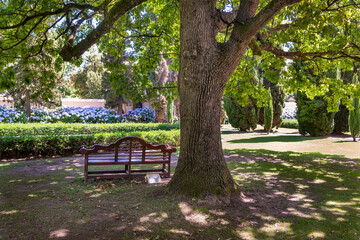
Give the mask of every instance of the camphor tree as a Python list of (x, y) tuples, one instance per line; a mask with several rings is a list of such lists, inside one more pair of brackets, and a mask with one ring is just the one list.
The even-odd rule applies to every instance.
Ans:
[[(226, 83), (237, 67), (246, 61), (241, 61), (244, 54), (253, 54), (248, 49), (248, 45), (256, 52), (263, 52), (264, 64), (274, 64), (285, 66), (285, 58), (310, 60), (314, 66), (330, 67), (329, 59), (341, 64), (341, 68), (352, 68), (351, 61), (359, 61), (359, 4), (354, 1), (344, 0), (325, 1), (315, 0), (242, 0), (238, 1), (194, 0), (110, 0), (68, 1), (10, 0), (0, 2), (0, 66), (6, 66), (17, 57), (30, 57), (44, 50), (51, 51), (65, 61), (75, 61), (92, 45), (99, 43), (101, 50), (113, 55), (127, 51), (134, 51), (131, 60), (135, 60), (132, 79), (141, 93), (148, 84), (147, 70), (154, 69), (159, 59), (160, 53), (171, 54), (174, 59), (172, 66), (179, 69), (178, 87), (180, 102), (181, 126), (181, 149), (176, 171), (168, 186), (172, 192), (191, 195), (221, 194), (228, 195), (239, 191), (227, 167), (223, 154), (220, 133), (220, 116), (221, 100)], [(36, 48), (26, 49), (26, 39), (31, 35), (37, 42)], [(51, 31), (62, 44), (59, 48), (46, 38)], [(324, 80), (323, 85), (324, 90), (330, 83)], [(333, 35), (339, 28), (342, 34)], [(312, 88), (306, 85), (299, 86), (292, 87)], [(338, 90), (344, 89), (341, 85)]]

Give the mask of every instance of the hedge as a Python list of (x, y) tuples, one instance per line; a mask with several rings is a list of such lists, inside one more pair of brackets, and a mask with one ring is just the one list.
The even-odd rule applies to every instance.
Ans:
[(297, 119), (283, 119), (281, 125), (282, 128), (287, 128), (298, 129), (298, 124)]
[(178, 129), (180, 128), (179, 124), (151, 123), (127, 123), (105, 124), (90, 124), (76, 123), (72, 124), (66, 123), (55, 123), (51, 124), (35, 123), (29, 123), (25, 124), (17, 123), (4, 123), (0, 125), (0, 137), (14, 136), (18, 137), (25, 136), (40, 136), (47, 135), (51, 136), (62, 135), (92, 134), (96, 133), (113, 132), (125, 132), (146, 131), (167, 130)]
[(159, 131), (145, 132), (136, 131), (132, 132), (98, 133), (91, 135), (67, 135), (63, 136), (59, 135), (29, 136), (22, 136), (18, 137), (10, 136), (0, 138), (0, 159), (22, 158), (37, 157), (47, 157), (56, 155), (67, 156), (76, 154), (83, 145), (90, 146), (96, 144), (108, 144), (121, 137), (128, 136), (136, 136), (144, 139), (144, 140), (153, 144), (168, 144), (172, 146), (178, 146), (180, 142), (180, 130), (169, 130), (171, 131), (157, 130)]

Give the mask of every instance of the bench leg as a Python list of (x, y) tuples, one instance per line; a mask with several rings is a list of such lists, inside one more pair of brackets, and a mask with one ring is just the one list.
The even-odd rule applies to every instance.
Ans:
[(170, 165), (171, 165), (169, 161), (168, 166), (168, 177), (170, 177)]
[(131, 172), (131, 164), (125, 166), (128, 166), (129, 179), (131, 180), (132, 179)]
[(88, 169), (87, 156), (85, 161), (84, 168), (84, 177), (86, 183), (88, 180)]

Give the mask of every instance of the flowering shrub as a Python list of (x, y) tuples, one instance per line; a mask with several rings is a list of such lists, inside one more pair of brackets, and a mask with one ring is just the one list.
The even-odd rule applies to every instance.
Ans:
[(130, 111), (127, 113), (122, 115), (123, 121), (132, 122), (151, 122), (155, 121), (155, 112), (148, 108), (137, 108), (137, 109)]
[(19, 109), (17, 109), (10, 107), (9, 108), (4, 105), (5, 106), (0, 105), (0, 123), (4, 122), (5, 123), (10, 123), (17, 122), (22, 123), (27, 121), (26, 115), (24, 111)]
[[(43, 107), (31, 108), (30, 122), (53, 123), (57, 122), (72, 123), (109, 123), (132, 122), (151, 122), (155, 120), (155, 116), (154, 112), (148, 108), (136, 109), (126, 114), (121, 115), (117, 115), (115, 111), (110, 110), (99, 107), (83, 107), (85, 108), (77, 107), (65, 107), (52, 111)], [(0, 123), (10, 123), (17, 122), (21, 123), (28, 122), (24, 109), (17, 109), (0, 105)]]
[(281, 116), (282, 119), (295, 119), (296, 115), (296, 113), (297, 109), (295, 108), (285, 108), (283, 111), (282, 115)]

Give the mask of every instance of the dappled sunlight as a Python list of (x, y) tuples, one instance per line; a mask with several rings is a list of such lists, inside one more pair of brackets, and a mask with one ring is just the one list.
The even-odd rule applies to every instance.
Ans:
[(289, 196), (289, 198), (290, 201), (301, 201), (310, 202), (314, 202), (314, 200), (310, 199), (308, 199), (306, 195), (300, 193), (296, 193)]
[(268, 215), (260, 214), (256, 215), (259, 216), (262, 220), (267, 221), (274, 221), (277, 219), (275, 217)]
[(0, 163), (0, 167), (4, 167), (9, 166), (12, 164), (9, 162), (5, 163)]
[(66, 176), (65, 179), (73, 179), (77, 177), (74, 176)]
[(163, 212), (159, 214), (157, 213), (151, 213), (145, 216), (141, 217), (139, 221), (142, 223), (148, 222), (155, 223), (160, 223), (164, 221), (164, 220), (168, 218), (168, 214), (164, 212)]
[(323, 232), (315, 231), (316, 232), (309, 233), (307, 236), (312, 239), (321, 238), (325, 238), (326, 236), (327, 235)]
[(309, 188), (309, 186), (307, 185), (302, 184), (298, 183), (299, 184), (294, 184), (297, 188), (297, 189), (301, 190)]
[(63, 238), (68, 236), (69, 230), (67, 229), (60, 229), (58, 230), (52, 231), (49, 236), (51, 238)]
[(179, 234), (188, 236), (192, 235), (190, 233), (184, 230), (180, 229), (171, 229), (168, 231), (175, 234)]
[(210, 213), (217, 216), (223, 216), (227, 213), (225, 211), (215, 210), (209, 210)]
[[(230, 157), (226, 156), (232, 176), (240, 186), (242, 194), (228, 202), (208, 202), (202, 199), (170, 196), (165, 186), (150, 186), (141, 182), (116, 180), (111, 181), (99, 181), (84, 183), (81, 171), (74, 168), (76, 161), (62, 160), (57, 164), (61, 167), (56, 171), (47, 171), (48, 165), (44, 167), (41, 178), (37, 175), (30, 176), (29, 171), (35, 169), (28, 161), (26, 177), (3, 177), (4, 183), (0, 189), (1, 195), (1, 203), (0, 221), (5, 220), (5, 225), (14, 236), (19, 236), (15, 229), (10, 229), (11, 223), (18, 228), (23, 228), (26, 235), (33, 232), (32, 226), (25, 224), (36, 218), (40, 234), (34, 232), (34, 238), (41, 239), (53, 238), (78, 239), (243, 239), (255, 240), (268, 239), (352, 239), (346, 232), (355, 233), (359, 227), (357, 220), (360, 216), (360, 202), (358, 169), (349, 164), (345, 170), (340, 160), (332, 161), (319, 158), (314, 159), (302, 158), (302, 154), (288, 154), (283, 158), (277, 153), (258, 155), (245, 155), (239, 156), (234, 153)], [(14, 169), (18, 175), (24, 168), (24, 164)], [(36, 162), (36, 175), (40, 172), (41, 166)], [(64, 168), (64, 162), (69, 161)], [(337, 179), (344, 179), (339, 183)], [(57, 161), (52, 160), (52, 165)]]
[(260, 228), (259, 231), (264, 233), (269, 236), (274, 236), (278, 233), (281, 232), (279, 233), (293, 234), (293, 232), (291, 228), (292, 223), (282, 222), (277, 222), (279, 223), (270, 224), (266, 223), (265, 222), (264, 227)]
[(257, 238), (255, 238), (252, 228), (247, 227), (246, 229), (238, 230), (236, 231), (238, 235), (241, 239), (248, 240), (257, 240)]
[(207, 225), (210, 223), (206, 220), (210, 217), (207, 214), (201, 213), (197, 211), (194, 211), (190, 205), (184, 202), (180, 202), (178, 205), (179, 208), (185, 219), (186, 220), (192, 223), (203, 225)]
[(319, 184), (326, 183), (326, 181), (321, 179), (316, 179), (312, 181), (309, 181), (309, 183), (314, 184)]
[(325, 204), (329, 206), (346, 206), (355, 205), (355, 203), (353, 202), (339, 202), (331, 201), (327, 201)]
[(151, 229), (148, 229), (143, 226), (135, 226), (134, 228), (133, 226), (133, 231), (138, 232), (152, 232)]
[(26, 182), (28, 183), (39, 183), (44, 181), (39, 179), (37, 180), (30, 180)]
[(19, 213), (19, 210), (11, 210), (7, 211), (1, 211), (0, 214), (7, 215)]
[(347, 211), (344, 210), (340, 208), (332, 208), (322, 207), (323, 210), (330, 212), (335, 215), (345, 216), (343, 215), (347, 214)]
[(315, 213), (308, 214), (300, 211), (294, 208), (287, 208), (289, 214), (303, 218), (311, 218), (321, 221), (319, 220), (324, 220), (326, 219), (322, 217), (321, 214), (315, 212)]
[(13, 180), (10, 180), (9, 183), (23, 182), (23, 180), (21, 179), (17, 179)]

